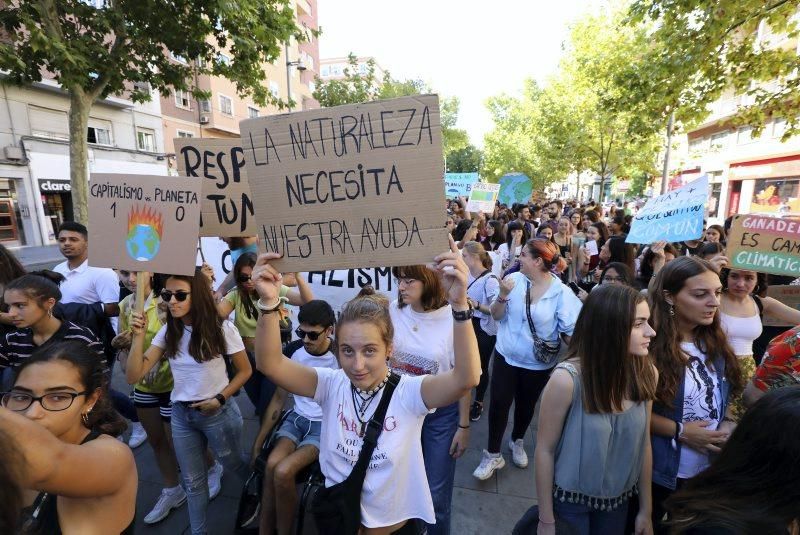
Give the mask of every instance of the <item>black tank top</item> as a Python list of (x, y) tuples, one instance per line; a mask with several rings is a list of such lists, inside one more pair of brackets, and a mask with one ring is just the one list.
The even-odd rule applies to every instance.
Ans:
[[(41, 492), (36, 498), (34, 502), (31, 506), (24, 508), (22, 512), (17, 535), (63, 535), (58, 521), (57, 500), (57, 496), (46, 492)], [(80, 444), (84, 444), (99, 437), (100, 433), (92, 430)], [(135, 518), (131, 523), (120, 535), (134, 535), (134, 530)]]

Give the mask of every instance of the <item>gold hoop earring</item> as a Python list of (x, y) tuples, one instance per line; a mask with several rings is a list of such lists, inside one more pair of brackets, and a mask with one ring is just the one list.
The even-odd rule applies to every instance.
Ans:
[(89, 428), (90, 424), (89, 425), (89, 420), (88, 416), (89, 412), (85, 412), (87, 413), (82, 413), (81, 418), (82, 421), (85, 427)]
[(49, 308), (47, 312), (48, 317), (52, 318), (53, 317), (52, 308)]

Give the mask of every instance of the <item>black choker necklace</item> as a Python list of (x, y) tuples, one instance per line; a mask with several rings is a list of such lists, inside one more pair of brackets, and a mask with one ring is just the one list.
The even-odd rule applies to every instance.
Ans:
[(369, 420), (365, 418), (365, 414), (372, 401), (387, 383), (391, 373), (388, 369), (386, 376), (374, 389), (366, 391), (360, 389), (351, 384), (351, 395), (357, 418), (360, 423), (359, 437), (364, 437), (366, 426)]

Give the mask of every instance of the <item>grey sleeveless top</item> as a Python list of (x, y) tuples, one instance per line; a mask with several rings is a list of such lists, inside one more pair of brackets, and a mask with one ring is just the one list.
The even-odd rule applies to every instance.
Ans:
[(555, 367), (567, 370), (573, 378), (573, 389), (572, 402), (564, 424), (561, 437), (555, 455), (554, 498), (563, 502), (580, 503), (598, 510), (615, 509), (636, 493), (646, 442), (650, 438), (647, 427), (646, 403), (640, 401), (622, 413), (592, 414), (585, 412), (582, 395), (581, 379), (574, 365), (564, 362)]

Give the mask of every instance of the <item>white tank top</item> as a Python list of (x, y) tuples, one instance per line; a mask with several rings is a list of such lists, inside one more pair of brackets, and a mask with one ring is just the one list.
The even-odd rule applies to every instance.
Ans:
[(748, 317), (736, 317), (720, 312), (720, 319), (722, 327), (726, 334), (729, 343), (737, 356), (749, 355), (753, 355), (753, 342), (762, 334), (762, 322), (759, 314)]

